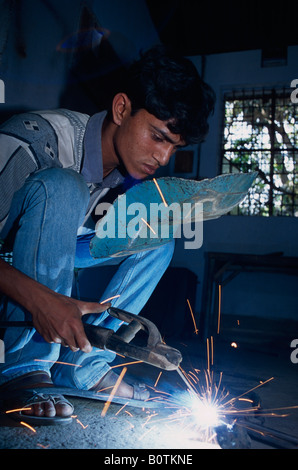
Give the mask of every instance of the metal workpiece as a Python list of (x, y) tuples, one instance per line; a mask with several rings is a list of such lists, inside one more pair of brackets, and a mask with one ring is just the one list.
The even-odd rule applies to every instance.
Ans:
[[(106, 211), (106, 214), (96, 223), (96, 233), (90, 243), (90, 252), (93, 258), (120, 257), (146, 250), (154, 249), (168, 243), (179, 234), (182, 226), (196, 222), (200, 223), (221, 217), (229, 212), (245, 198), (257, 175), (256, 171), (249, 173), (243, 173), (223, 174), (211, 179), (208, 178), (200, 181), (174, 177), (164, 177), (140, 182), (127, 190), (124, 194), (119, 195)], [(138, 204), (146, 215), (146, 220), (140, 218), (139, 230), (133, 235), (126, 230), (136, 215), (126, 209), (133, 204)], [(111, 235), (107, 236), (107, 227), (111, 228)]]

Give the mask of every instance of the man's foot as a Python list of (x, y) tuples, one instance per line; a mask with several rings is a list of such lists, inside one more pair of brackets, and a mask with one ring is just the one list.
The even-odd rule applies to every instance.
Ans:
[[(50, 425), (57, 424), (65, 424), (71, 422), (71, 416), (73, 412), (73, 405), (61, 395), (57, 395), (53, 390), (53, 393), (43, 393), (42, 388), (48, 388), (54, 386), (48, 374), (42, 371), (36, 371), (24, 375), (8, 382), (0, 387), (0, 396), (2, 403), (2, 410), (19, 421), (23, 421), (34, 424)], [(11, 413), (9, 413), (13, 410), (19, 410)]]
[[(150, 395), (149, 391), (146, 389), (144, 385), (130, 385), (122, 380), (119, 385), (116, 392), (116, 396), (130, 399), (141, 400), (147, 400)], [(91, 390), (100, 393), (100, 392), (109, 394), (112, 390), (115, 385), (117, 380), (119, 376), (117, 374), (110, 370), (103, 378), (99, 380), (99, 382), (92, 387)]]
[(53, 396), (49, 394), (47, 401), (41, 401), (31, 405), (26, 405), (26, 409), (22, 411), (24, 415), (42, 417), (42, 416), (51, 418), (56, 416), (61, 417), (69, 417), (73, 412), (73, 406), (61, 395), (57, 395)]

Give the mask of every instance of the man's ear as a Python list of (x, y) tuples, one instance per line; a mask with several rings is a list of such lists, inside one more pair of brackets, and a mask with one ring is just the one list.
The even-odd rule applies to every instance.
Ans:
[(114, 96), (112, 104), (112, 112), (113, 120), (116, 125), (120, 126), (123, 120), (126, 116), (130, 115), (131, 111), (131, 102), (127, 95), (124, 93), (118, 93)]

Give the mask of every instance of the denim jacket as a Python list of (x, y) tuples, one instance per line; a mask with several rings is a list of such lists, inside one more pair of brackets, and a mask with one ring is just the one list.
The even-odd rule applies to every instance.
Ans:
[[(21, 188), (28, 176), (33, 173), (44, 169), (53, 167), (68, 168), (80, 172), (84, 153), (84, 138), (88, 122), (92, 120), (89, 115), (64, 109), (28, 112), (16, 115), (0, 126), (0, 233), (4, 225), (11, 205), (14, 193)], [(99, 181), (89, 185), (91, 197), (85, 221), (97, 202), (107, 190), (107, 185)], [(116, 169), (113, 176), (109, 180), (108, 187), (115, 187), (123, 180)], [(101, 123), (106, 113), (95, 114)], [(100, 142), (98, 143), (99, 158), (102, 159)], [(101, 134), (99, 128), (97, 135)]]

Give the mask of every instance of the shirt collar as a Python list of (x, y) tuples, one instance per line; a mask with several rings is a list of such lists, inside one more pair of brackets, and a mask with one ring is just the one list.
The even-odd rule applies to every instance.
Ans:
[(84, 157), (83, 164), (81, 172), (83, 176), (87, 183), (101, 183), (103, 180), (103, 167), (102, 158), (101, 135), (102, 125), (105, 117), (107, 113), (105, 111), (103, 112), (97, 113), (90, 117), (87, 124), (84, 137)]
[(116, 169), (115, 169), (103, 179), (102, 145), (101, 142), (102, 124), (108, 112), (104, 111), (103, 112), (97, 113), (90, 117), (87, 124), (84, 139), (84, 159), (81, 173), (87, 183), (92, 183), (103, 188), (112, 188), (124, 183), (125, 177)]

